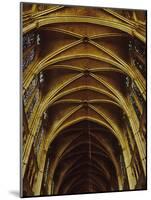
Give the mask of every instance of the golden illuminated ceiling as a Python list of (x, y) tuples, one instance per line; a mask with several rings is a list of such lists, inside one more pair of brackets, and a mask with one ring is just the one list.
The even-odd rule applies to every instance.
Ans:
[[(142, 95), (145, 102), (146, 98), (146, 82), (145, 78), (136, 67), (132, 66), (132, 59), (130, 53), (130, 41), (137, 40), (144, 46), (146, 41), (145, 30), (145, 11), (124, 10), (101, 8), (75, 7), (65, 6), (52, 6), (39, 4), (24, 4), (23, 11), (23, 33), (26, 34), (32, 31), (37, 31), (40, 41), (36, 50), (35, 60), (26, 68), (23, 74), (23, 93), (25, 93), (33, 79), (41, 74), (43, 81), (39, 83), (40, 99), (37, 106), (28, 122), (28, 127), (31, 135), (36, 137), (37, 129), (42, 119), (44, 130), (44, 134), (40, 145), (40, 149), (36, 159), (39, 171), (48, 172), (47, 179), (44, 174), (39, 175), (33, 186), (33, 190), (34, 194), (64, 194), (94, 192), (122, 190), (123, 189), (135, 189), (137, 184), (137, 180), (132, 174), (132, 170), (128, 168), (133, 157), (129, 149), (126, 133), (126, 118), (128, 118), (134, 134), (140, 129), (140, 123), (130, 102), (129, 98), (130, 86), (127, 86), (127, 76), (130, 82), (134, 82)], [(29, 137), (28, 141), (24, 144), (23, 157), (24, 164), (30, 162), (30, 157), (32, 146), (34, 140)], [(145, 154), (145, 143), (141, 143), (138, 138), (134, 136), (137, 146), (142, 145), (138, 150), (141, 160)], [(142, 172), (146, 174), (145, 162), (142, 161)], [(144, 108), (138, 103), (142, 115)], [(23, 168), (23, 175), (25, 174), (26, 164)], [(144, 63), (144, 58), (140, 57)], [(49, 167), (47, 165), (49, 159)]]

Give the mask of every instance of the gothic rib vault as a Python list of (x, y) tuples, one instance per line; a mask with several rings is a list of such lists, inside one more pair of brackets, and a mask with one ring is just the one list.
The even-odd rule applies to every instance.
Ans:
[(22, 3), (22, 27), (23, 36), (22, 45), (23, 57), (22, 61), (23, 73), (23, 109), (23, 113), (22, 168), (22, 177), (23, 183), (22, 196), (28, 196), (66, 194), (98, 192), (141, 189), (146, 189), (146, 35), (146, 11), (123, 10), (104, 8), (76, 7), (53, 5)]

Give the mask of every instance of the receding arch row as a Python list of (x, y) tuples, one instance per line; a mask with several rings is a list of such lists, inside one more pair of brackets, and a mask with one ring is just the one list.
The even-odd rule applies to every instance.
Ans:
[[(97, 186), (98, 184), (100, 189), (100, 183), (101, 185), (105, 183), (107, 183), (104, 185), (110, 185), (111, 183), (111, 182), (107, 180), (106, 175), (105, 177), (101, 170), (103, 169), (100, 168), (99, 172), (96, 166), (94, 166), (94, 158), (93, 161), (93, 166), (92, 164), (84, 163), (78, 166), (77, 170), (76, 168), (77, 172), (72, 172), (73, 175), (72, 176), (67, 174), (65, 174), (65, 179), (61, 180), (62, 181), (58, 183), (60, 183), (58, 187), (58, 184), (55, 191), (56, 194), (59, 193), (61, 187), (62, 189), (62, 184), (63, 186), (65, 181), (69, 179), (69, 181), (67, 185), (70, 187), (79, 181), (83, 175), (81, 172), (82, 171), (78, 171), (81, 166), (81, 168), (83, 167), (87, 168), (88, 167), (92, 170), (87, 172), (89, 172), (89, 176), (93, 174), (94, 178), (95, 177), (94, 181), (95, 179), (97, 183)], [(68, 176), (72, 178), (72, 180), (73, 180), (75, 176), (75, 180), (72, 183), (69, 177), (68, 179)], [(113, 187), (117, 187), (118, 190), (118, 186), (113, 185), (115, 186)], [(102, 189), (98, 190), (101, 191), (101, 190)], [(89, 181), (91, 180), (90, 178)], [(117, 178), (116, 176), (115, 178)], [(80, 160), (79, 161), (80, 163)], [(84, 171), (83, 172), (84, 174)]]
[[(75, 120), (73, 120), (67, 124), (62, 126), (61, 128), (60, 126), (56, 133), (55, 135), (56, 135), (67, 127), (69, 127), (69, 126), (77, 123), (84, 120), (87, 120), (95, 122), (110, 129), (113, 133), (114, 135), (114, 131), (105, 123), (97, 119), (95, 119), (91, 117), (83, 117), (79, 118)], [(129, 157), (128, 152), (124, 150), (125, 148), (125, 143), (126, 141), (124, 139), (123, 137), (122, 142), (120, 142), (121, 146), (125, 153), (124, 154), (124, 160), (126, 155), (127, 159)], [(129, 170), (128, 176), (129, 179), (132, 178), (131, 175), (131, 170), (129, 167), (128, 171)], [(126, 158), (125, 163), (126, 164), (124, 165), (129, 166), (129, 162)], [(56, 136), (52, 137), (51, 138), (51, 142), (49, 144), (54, 140)], [(39, 168), (43, 171), (44, 170), (42, 166), (42, 169), (41, 167)], [(117, 137), (118, 141), (120, 138), (121, 137)], [(43, 162), (45, 162), (45, 158), (44, 157)], [(47, 152), (47, 149), (45, 149), (45, 152)], [(132, 189), (134, 186), (131, 185)], [(43, 165), (42, 163), (39, 164)]]
[[(78, 91), (87, 89), (95, 91), (106, 95), (112, 99), (121, 106), (125, 113), (127, 113), (127, 116), (131, 116), (130, 115), (128, 111), (128, 105), (126, 105), (125, 99), (122, 97), (121, 96), (118, 91), (116, 92), (109, 87), (107, 83), (103, 82), (103, 83), (107, 88), (109, 92), (105, 91), (104, 89), (100, 89), (95, 87), (90, 87), (85, 86), (73, 88), (73, 89), (62, 92), (61, 91), (62, 89), (73, 81), (74, 81), (78, 78), (82, 76), (84, 74), (82, 74), (75, 77), (67, 83), (65, 83), (65, 85), (58, 90), (56, 90), (53, 94), (49, 93), (48, 93), (43, 102), (41, 102), (41, 104), (36, 113), (35, 116), (39, 116), (39, 119), (42, 116), (43, 112), (47, 110), (48, 107), (59, 99), (66, 95), (74, 92), (78, 92)], [(101, 80), (101, 84), (102, 82), (104, 80)], [(113, 92), (113, 94), (110, 93)], [(33, 124), (33, 122), (30, 123)], [(34, 122), (34, 119), (33, 120)], [(37, 122), (37, 119), (36, 120)], [(31, 125), (30, 126), (31, 128)]]
[[(81, 164), (79, 160), (80, 158), (84, 158), (82, 157), (87, 155), (82, 155), (81, 153), (81, 156), (77, 157), (76, 156), (73, 158), (78, 158), (74, 160), (75, 159), (69, 158), (71, 159), (70, 163), (72, 163), (68, 165), (64, 171), (65, 172), (61, 175), (63, 175), (62, 177), (71, 175), (72, 174), (76, 172), (74, 171), (77, 171)], [(105, 166), (105, 162), (102, 161), (101, 163), (97, 162), (97, 159), (93, 158), (95, 157), (95, 153), (93, 151), (92, 156), (92, 160), (91, 160), (94, 164), (94, 160), (96, 164), (95, 165), (97, 170), (99, 170), (100, 169), (102, 173), (106, 178), (107, 176), (107, 180), (109, 181), (111, 177), (108, 178), (107, 175), (107, 170)], [(54, 173), (52, 177), (54, 180), (55, 178), (55, 174), (57, 170), (57, 167), (56, 168), (54, 171)], [(60, 160), (58, 164), (57, 162), (57, 166), (62, 162), (62, 163), (66, 161), (64, 160)], [(59, 182), (61, 183), (62, 182), (64, 178), (60, 178)], [(101, 157), (100, 155), (100, 159), (101, 161)], [(76, 150), (76, 149), (77, 148), (73, 149)]]
[[(31, 134), (35, 135), (36, 133), (36, 129), (37, 131), (36, 127), (38, 126), (39, 120), (41, 119), (40, 115), (39, 117), (36, 117), (36, 119), (35, 123), (33, 122), (35, 126), (34, 127), (30, 127), (31, 133)], [(43, 113), (43, 112), (42, 111), (42, 113)]]
[(63, 84), (52, 93), (51, 92), (47, 94), (44, 101), (42, 102), (41, 107), (45, 104), (49, 105), (56, 101), (59, 97), (60, 98), (65, 95), (71, 92), (77, 91), (83, 89), (88, 89), (100, 92), (106, 94), (106, 95), (111, 97), (113, 99), (120, 104), (120, 100), (121, 101), (123, 105), (124, 98), (120, 95), (119, 91), (117, 91), (111, 86), (102, 79), (99, 79), (96, 75), (95, 77), (92, 73), (91, 76), (93, 75), (93, 78), (100, 82), (102, 84), (106, 87), (108, 91), (112, 92), (114, 95), (111, 94), (104, 90), (98, 88), (92, 87), (82, 86), (84, 87), (78, 87), (68, 91), (64, 91), (63, 93), (60, 93), (62, 89), (66, 87), (68, 85), (75, 81), (79, 78), (83, 76), (85, 74), (81, 73), (79, 74), (68, 80), (68, 81)]
[[(80, 119), (74, 120), (71, 122), (65, 125), (62, 126), (64, 127), (60, 127), (58, 131), (57, 129), (57, 133), (56, 136), (52, 137), (54, 138), (51, 137), (52, 140), (55, 139), (55, 138), (60, 131), (69, 126), (72, 124), (76, 123), (77, 121), (78, 120), (78, 121), (85, 120), (90, 120), (91, 122), (91, 120), (96, 122), (100, 124), (101, 123), (101, 126), (102, 125), (106, 126), (111, 130), (112, 130), (113, 133), (113, 130), (106, 124), (102, 122), (99, 121), (101, 120), (98, 120), (91, 117), (84, 117), (82, 118), (78, 118)], [(122, 141), (123, 139), (123, 141), (125, 144), (125, 141), (123, 137)], [(117, 136), (118, 140), (119, 140), (119, 138), (121, 137)], [(124, 148), (123, 146), (123, 145), (122, 145), (121, 145), (124, 150), (125, 147)], [(128, 164), (129, 163), (125, 164), (128, 165)], [(46, 149), (45, 151), (47, 151)], [(125, 145), (124, 146), (126, 145), (124, 144)]]
[[(96, 174), (93, 169), (93, 175), (92, 177), (92, 172), (90, 173), (89, 171), (89, 177), (83, 176), (83, 174), (77, 174), (74, 178), (73, 176), (71, 183), (69, 178), (66, 178), (66, 179), (58, 189), (56, 190), (55, 191), (56, 195), (57, 193), (62, 194), (74, 194), (75, 192), (71, 193), (71, 189), (78, 185), (80, 186), (82, 183), (83, 185), (87, 183), (87, 187), (89, 182), (90, 183), (96, 186), (97, 187), (97, 191), (101, 191), (100, 190), (104, 191), (106, 190), (104, 185), (108, 185), (104, 183), (106, 182), (105, 177), (99, 175), (101, 174), (97, 173), (97, 177)], [(91, 167), (91, 166), (92, 165), (85, 164), (85, 167)], [(98, 175), (100, 179), (101, 177), (101, 181), (98, 180)], [(76, 190), (76, 193), (79, 193), (79, 189), (77, 192)], [(83, 180), (80, 179), (81, 176)], [(62, 189), (62, 185), (64, 186)], [(93, 168), (94, 168), (94, 166), (92, 167)], [(86, 181), (88, 182), (85, 182)], [(88, 190), (87, 191), (88, 193)]]
[[(44, 99), (42, 105), (44, 102), (44, 105), (46, 101), (49, 101), (49, 104), (52, 103), (59, 98), (69, 93), (70, 92), (72, 92), (72, 90), (67, 91), (63, 91), (62, 93), (62, 89), (63, 90), (72, 83), (79, 79), (79, 78), (84, 77), (85, 74), (83, 72), (81, 73), (80, 73), (76, 75), (72, 76), (72, 78), (70, 78), (65, 82), (62, 84), (52, 92), (51, 91), (47, 93), (47, 94)], [(115, 101), (119, 102), (118, 97), (122, 96), (120, 94), (120, 93), (114, 91), (116, 90), (112, 90), (112, 87), (111, 87), (106, 83), (102, 81), (104, 80), (96, 79), (96, 76), (94, 77), (91, 77), (97, 80), (96, 81), (100, 82), (103, 86), (104, 87), (106, 88), (106, 92), (104, 89), (100, 89), (96, 87), (92, 86), (92, 87), (86, 85), (84, 86), (77, 86), (77, 87), (73, 89), (73, 92), (77, 90), (77, 91), (83, 89), (89, 89), (90, 87), (90, 90), (98, 91), (98, 92), (106, 94), (107, 96), (111, 96), (113, 100), (114, 98), (115, 100)], [(92, 74), (90, 75), (92, 76)]]
[(32, 127), (31, 126), (33, 123), (34, 125), (34, 120), (36, 125), (38, 121), (37, 118), (40, 119), (44, 112), (45, 111), (46, 111), (48, 107), (54, 103), (59, 99), (69, 94), (83, 90), (90, 90), (95, 91), (101, 94), (105, 94), (106, 95), (112, 99), (121, 106), (125, 113), (127, 113), (127, 116), (129, 116), (129, 114), (128, 109), (124, 108), (124, 104), (120, 103), (120, 102), (117, 97), (116, 97), (110, 93), (105, 90), (93, 87), (82, 86), (80, 87), (76, 87), (76, 88), (65, 91), (63, 93), (59, 93), (56, 97), (56, 94), (53, 95), (54, 98), (50, 98), (48, 95), (48, 98), (45, 98), (45, 102), (44, 100), (39, 107), (36, 113), (35, 112), (35, 116), (39, 116), (38, 117), (34, 117), (33, 120), (30, 125), (30, 126), (32, 130), (34, 128)]
[[(81, 141), (77, 139), (80, 139), (82, 135), (85, 137), (85, 133), (84, 135), (83, 134), (83, 132), (78, 133), (80, 132), (77, 130), (71, 129), (67, 128), (67, 130), (65, 130), (58, 135), (57, 137), (58, 137), (63, 134), (66, 134), (68, 136), (70, 132), (74, 130), (74, 133), (76, 133), (76, 136), (72, 137), (67, 143), (62, 150), (58, 150), (59, 153), (56, 153), (57, 159), (58, 157), (58, 163), (61, 158), (62, 160), (62, 157), (67, 156), (65, 155), (69, 153), (70, 152), (65, 151), (68, 149), (70, 150), (68, 151), (72, 151), (75, 147), (87, 142), (83, 141), (85, 142), (81, 142)], [(111, 149), (108, 148), (108, 144), (107, 146), (105, 146), (106, 142), (102, 142), (95, 134), (91, 133), (91, 136), (98, 141), (98, 142), (101, 146), (100, 147), (97, 145), (98, 148), (100, 148), (103, 154), (104, 151), (104, 155), (107, 154), (105, 155), (110, 156), (112, 157), (111, 153)], [(49, 148), (52, 148), (52, 145), (51, 143)], [(77, 141), (75, 145), (74, 142), (76, 141)], [(96, 130), (99, 131), (101, 130)], [(88, 121), (87, 123), (89, 123)], [(53, 142), (54, 142), (53, 140), (52, 144)], [(49, 152), (49, 149), (48, 150)]]
[[(71, 144), (73, 143), (71, 142), (70, 141), (70, 146), (72, 146), (71, 150), (72, 149), (73, 151), (74, 148)], [(93, 137), (95, 137), (94, 134)], [(78, 137), (79, 137), (79, 136), (78, 135)], [(77, 138), (76, 137), (76, 139), (77, 139)], [(80, 144), (80, 143), (79, 142), (79, 144)], [(102, 145), (103, 145), (103, 144), (102, 143)], [(77, 146), (77, 145), (76, 144), (76, 146)], [(66, 148), (67, 148), (67, 147), (66, 146)], [(60, 156), (59, 155), (59, 157), (60, 157)], [(107, 173), (107, 172), (106, 171), (106, 173)], [(52, 178), (52, 175), (51, 176)]]
[[(125, 142), (125, 141), (123, 137), (124, 135), (121, 134), (119, 130), (118, 129), (118, 133), (116, 129), (116, 132), (113, 127), (109, 125), (109, 121), (111, 121), (105, 117), (105, 121), (107, 122), (103, 122), (102, 120), (98, 119), (95, 118), (90, 116), (86, 116), (80, 117), (76, 119), (74, 119), (68, 122), (65, 122), (67, 118), (68, 119), (71, 115), (72, 117), (74, 113), (75, 112), (81, 108), (83, 106), (80, 106), (70, 113), (68, 114), (70, 115), (66, 116), (64, 120), (59, 124), (58, 125), (52, 132), (51, 130), (51, 134), (48, 134), (47, 140), (45, 142), (45, 150), (47, 151), (51, 142), (52, 142), (59, 133), (59, 132), (72, 125), (77, 123), (78, 122), (85, 120), (88, 120), (96, 123), (102, 126), (104, 126), (110, 130), (116, 137), (119, 141), (120, 144), (122, 144), (124, 150)], [(101, 114), (100, 112), (99, 114)]]
[[(101, 125), (102, 126), (104, 126), (109, 129), (112, 133), (116, 135), (114, 131), (106, 124), (105, 125), (102, 121), (101, 123), (100, 120), (95, 119), (91, 117), (79, 117), (81, 118), (72, 121), (66, 125), (64, 125), (64, 126), (60, 128), (61, 129), (57, 131), (58, 133), (65, 129), (66, 128), (79, 122), (86, 120), (88, 120)], [(123, 145), (122, 144), (123, 142), (124, 146), (125, 146), (124, 142), (125, 143), (124, 138), (122, 143), (121, 144), (120, 137), (117, 137), (117, 140), (119, 140), (119, 144), (120, 142), (122, 148), (124, 149)]]
[[(37, 119), (35, 124), (38, 125), (39, 121)], [(33, 131), (34, 129), (35, 128), (31, 127), (31, 131)], [(84, 87), (81, 89), (88, 89), (88, 88), (84, 88)], [(40, 117), (39, 115), (38, 119), (42, 118)], [(32, 134), (35, 135), (34, 131)], [(41, 115), (42, 117), (42, 115), (44, 111), (43, 111)], [(90, 89), (91, 88), (89, 88), (89, 89)], [(94, 89), (94, 88), (93, 87), (93, 89)], [(108, 101), (108, 103), (109, 103), (109, 102)], [(36, 116), (37, 116), (37, 115), (36, 114)], [(37, 130), (35, 130), (35, 131), (36, 131)]]
[[(60, 150), (59, 154), (56, 154), (58, 159), (58, 162), (55, 164), (58, 165), (56, 164), (61, 161), (60, 160), (64, 159), (64, 157), (68, 156), (69, 153), (74, 150), (74, 148), (78, 147), (78, 146), (83, 144), (88, 142), (82, 142), (79, 140), (78, 142), (77, 139), (80, 139), (83, 134), (82, 132), (81, 134), (76, 137), (74, 137), (70, 142), (69, 140), (68, 145), (64, 145), (66, 146), (61, 150)], [(97, 139), (97, 135), (96, 137), (95, 134), (90, 135), (93, 137), (91, 138), (95, 138), (101, 146), (99, 147), (97, 144), (97, 148), (99, 148), (103, 154), (104, 151), (104, 154), (105, 152), (104, 157), (106, 153), (108, 158), (110, 156), (113, 160), (113, 156), (112, 156), (110, 151), (112, 150), (107, 148), (109, 147), (104, 145), (108, 143), (105, 143), (104, 141), (104, 143), (100, 141), (98, 137)], [(59, 134), (63, 135), (61, 134), (66, 134), (68, 133), (63, 131), (64, 132)], [(115, 164), (115, 162), (116, 158), (114, 157), (113, 163)], [(106, 172), (108, 175), (108, 171), (105, 170), (105, 169), (104, 167), (105, 174)], [(50, 145), (52, 149), (52, 144), (50, 144)], [(69, 152), (66, 151), (69, 149)], [(75, 145), (75, 141), (77, 141), (76, 143)], [(55, 138), (54, 142), (56, 140)], [(94, 142), (93, 144), (95, 145)], [(53, 171), (52, 174), (54, 173)], [(57, 137), (59, 137), (58, 135)], [(70, 133), (70, 130), (69, 131)], [(76, 133), (77, 135), (77, 132)], [(52, 175), (51, 176), (52, 178)]]

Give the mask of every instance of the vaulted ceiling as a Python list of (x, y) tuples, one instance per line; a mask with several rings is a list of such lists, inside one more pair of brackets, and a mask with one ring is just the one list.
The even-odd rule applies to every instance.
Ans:
[[(49, 186), (53, 178), (53, 194), (65, 194), (95, 192), (112, 191), (130, 188), (129, 181), (126, 171), (126, 158), (124, 158), (123, 149), (127, 147), (127, 143), (125, 140), (125, 115), (130, 117), (131, 113), (131, 109), (128, 99), (129, 93), (129, 89), (127, 85), (127, 77), (134, 81), (141, 91), (145, 92), (145, 79), (136, 68), (132, 67), (131, 58), (129, 47), (130, 41), (136, 38), (143, 44), (145, 41), (145, 28), (144, 13), (141, 11), (110, 9), (62, 6), (50, 6), (42, 11), (38, 11), (38, 7), (31, 8), (29, 5), (24, 8), (24, 17), (23, 30), (25, 34), (36, 28), (40, 38), (40, 44), (37, 49), (36, 58), (35, 62), (23, 72), (23, 84), (25, 91), (34, 77), (40, 73), (43, 79), (39, 85), (41, 98), (39, 106), (33, 119), (29, 121), (29, 126), (34, 135), (41, 118), (46, 115), (44, 124), (45, 134), (43, 140), (42, 147), (46, 152), (46, 160), (44, 163), (42, 151), (39, 153), (37, 161), (40, 168), (43, 161), (44, 170), (48, 172), (47, 180), (43, 176), (41, 194), (48, 194)], [(139, 127), (139, 121), (134, 119), (133, 123)], [(35, 9), (32, 15), (32, 23), (28, 16), (32, 14), (32, 9)], [(50, 163), (48, 167), (46, 163)]]

